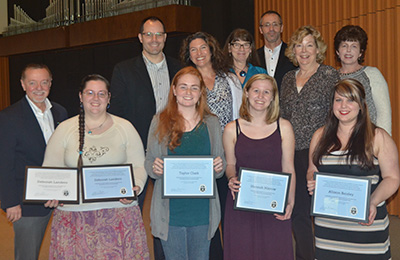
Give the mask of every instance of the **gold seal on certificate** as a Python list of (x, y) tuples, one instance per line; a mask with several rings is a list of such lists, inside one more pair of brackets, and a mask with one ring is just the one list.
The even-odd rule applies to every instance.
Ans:
[(79, 204), (78, 197), (79, 192), (78, 185), (78, 170), (75, 168), (62, 168), (40, 167), (33, 167), (27, 166), (25, 173), (25, 186), (23, 202), (26, 203), (44, 203), (50, 200), (57, 200), (61, 203), (68, 204)]
[(290, 186), (291, 174), (278, 172), (255, 170), (257, 169), (241, 168), (240, 167), (238, 179), (241, 182), (239, 191), (236, 196), (234, 207), (234, 209), (270, 213), (284, 214), (286, 207), (288, 198), (288, 194)]
[(369, 204), (371, 184), (371, 180), (368, 178), (327, 173), (315, 172), (314, 177), (316, 181), (315, 188), (312, 199), (311, 215), (332, 218), (361, 222), (368, 222), (369, 210)]
[(215, 198), (213, 161), (213, 157), (209, 156), (168, 156), (163, 158), (164, 162), (163, 187), (163, 198)]

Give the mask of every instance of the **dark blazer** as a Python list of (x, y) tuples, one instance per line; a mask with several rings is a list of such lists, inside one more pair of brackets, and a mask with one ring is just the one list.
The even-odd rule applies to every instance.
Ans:
[[(43, 161), (46, 145), (44, 137), (39, 124), (25, 96), (21, 100), (1, 111), (0, 112), (0, 193), (1, 207), (4, 211), (8, 208), (21, 204), (23, 216), (46, 216), (51, 210), (44, 207), (43, 204), (33, 205), (22, 204), (24, 188), (25, 166), (41, 166)], [(67, 118), (67, 112), (63, 106), (53, 102), (51, 110), (53, 117), (55, 127), (62, 121)]]
[[(278, 88), (280, 92), (280, 88), (283, 77), (287, 72), (296, 68), (285, 55), (285, 51), (287, 47), (286, 43), (282, 42), (281, 51), (280, 49), (279, 57), (274, 77), (277, 82)], [(258, 55), (260, 60), (260, 65), (268, 71), (266, 66), (265, 57), (264, 46), (263, 46), (257, 50)]]
[[(152, 84), (142, 55), (119, 63), (114, 67), (111, 84), (111, 99), (109, 112), (126, 119), (131, 122), (138, 132), (142, 140), (144, 146), (146, 149), (148, 132), (152, 118), (156, 112), (156, 106)], [(172, 81), (173, 77), (181, 68), (180, 63), (175, 59), (168, 57), (166, 57), (170, 81)]]

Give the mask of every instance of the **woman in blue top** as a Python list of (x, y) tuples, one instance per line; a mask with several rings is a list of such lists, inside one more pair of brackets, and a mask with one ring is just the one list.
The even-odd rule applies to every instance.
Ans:
[(224, 49), (224, 53), (227, 58), (227, 62), (230, 68), (230, 71), (237, 76), (241, 83), (243, 88), (248, 79), (250, 79), (253, 75), (262, 73), (267, 74), (267, 71), (263, 68), (259, 67), (259, 61), (256, 50), (253, 37), (250, 32), (244, 29), (234, 29), (228, 37), (225, 44)]

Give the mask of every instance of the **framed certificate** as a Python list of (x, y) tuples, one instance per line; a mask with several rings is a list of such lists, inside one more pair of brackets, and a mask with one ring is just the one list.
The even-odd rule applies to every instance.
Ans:
[(238, 179), (241, 182), (239, 191), (236, 195), (234, 209), (270, 213), (284, 214), (286, 207), (290, 188), (291, 174), (278, 172), (266, 171), (244, 168), (240, 168), (239, 172)]
[(93, 166), (83, 166), (82, 169), (81, 179), (82, 187), (82, 196), (83, 202), (117, 201), (124, 198), (132, 200), (137, 199), (136, 194), (132, 189), (135, 185), (134, 180), (132, 166), (130, 163), (125, 165), (115, 165)]
[(164, 162), (164, 168), (162, 188), (163, 188), (163, 198), (215, 198), (215, 180), (213, 166), (213, 157), (209, 156), (198, 156), (194, 157), (188, 156), (168, 156), (163, 158)]
[(27, 166), (25, 172), (24, 192), (23, 203), (45, 203), (49, 200), (57, 200), (61, 203), (68, 204), (78, 204), (79, 202), (78, 198), (79, 194), (78, 181), (78, 170), (75, 168), (62, 168), (40, 167)]
[(361, 222), (368, 222), (369, 212), (369, 206), (371, 183), (370, 179), (362, 177), (352, 177), (345, 175), (341, 175), (328, 173), (314, 172), (314, 179), (316, 180), (315, 189), (312, 198), (311, 215), (346, 220)]

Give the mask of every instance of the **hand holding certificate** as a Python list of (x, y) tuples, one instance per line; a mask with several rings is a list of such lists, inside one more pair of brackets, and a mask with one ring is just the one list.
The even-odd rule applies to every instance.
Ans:
[(113, 201), (117, 201), (121, 199), (136, 199), (136, 193), (132, 189), (135, 185), (133, 175), (132, 164), (127, 165), (118, 165), (96, 166), (86, 166), (82, 167), (82, 184), (83, 202)]
[(164, 157), (163, 189), (163, 198), (213, 198), (215, 197), (213, 157), (207, 156), (187, 157), (170, 156), (168, 157)]
[(241, 182), (239, 191), (237, 194), (234, 207), (235, 209), (252, 211), (256, 211), (268, 213), (273, 213), (284, 214), (286, 208), (290, 186), (291, 174), (283, 173), (270, 172), (244, 168), (240, 168), (238, 180)]
[(312, 202), (311, 215), (334, 218), (353, 221), (364, 222), (368, 222), (369, 206), (370, 190), (371, 182), (369, 178), (353, 177), (343, 175), (315, 172), (315, 189), (312, 198)]
[(50, 200), (57, 200), (61, 203), (68, 204), (78, 204), (78, 196), (79, 192), (78, 185), (78, 171), (74, 168), (61, 168), (39, 167), (31, 167), (27, 166), (25, 174), (25, 189), (23, 203), (44, 203)]

